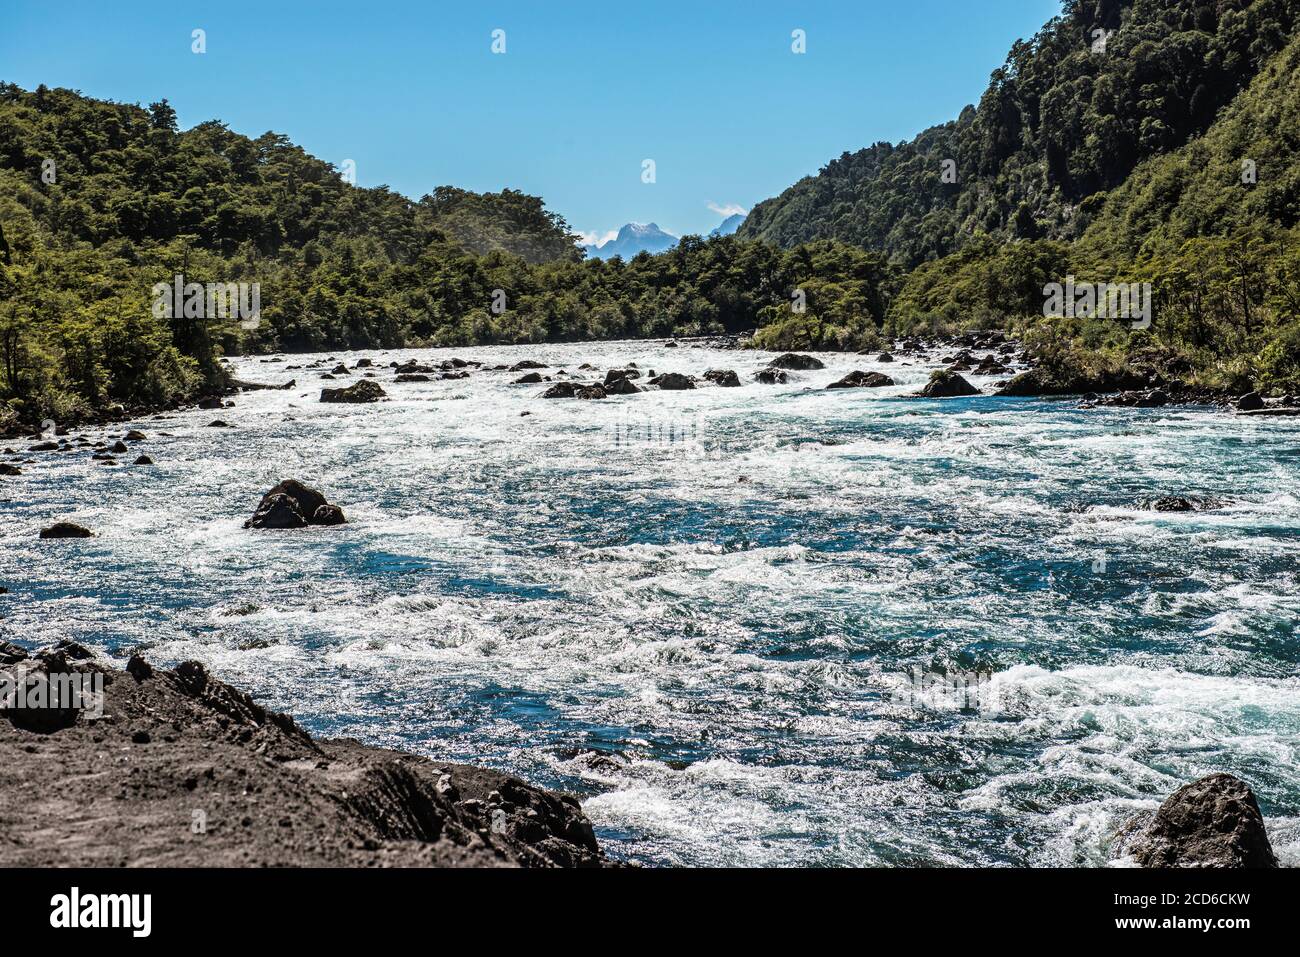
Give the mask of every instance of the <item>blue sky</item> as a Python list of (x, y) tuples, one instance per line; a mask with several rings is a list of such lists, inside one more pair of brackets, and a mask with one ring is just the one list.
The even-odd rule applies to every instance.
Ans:
[[(30, 89), (41, 82), (115, 100), (145, 103), (167, 97), (185, 128), (213, 117), (250, 136), (273, 129), (334, 164), (354, 159), (359, 186), (386, 185), (415, 199), (443, 183), (481, 191), (511, 187), (540, 195), (576, 229), (598, 237), (628, 221), (655, 222), (672, 233), (707, 232), (733, 207), (747, 210), (837, 156), (881, 140), (897, 141), (948, 118), (976, 100), (1015, 39), (1029, 36), (1060, 10), (1060, 0), (863, 0), (839, 2), (557, 0), (524, 2), (333, 2), (133, 0), (4, 0), (0, 5), (0, 78)], [(207, 53), (191, 53), (193, 29), (206, 31)], [(807, 53), (793, 54), (791, 32), (805, 30)], [(492, 31), (505, 30), (505, 54), (492, 53)], [(642, 183), (642, 162), (655, 161), (656, 183)]]

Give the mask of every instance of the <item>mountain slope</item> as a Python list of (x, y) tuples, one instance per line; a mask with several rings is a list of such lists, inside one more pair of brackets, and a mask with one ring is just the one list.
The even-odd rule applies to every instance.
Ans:
[(708, 236), (713, 237), (731, 235), (735, 233), (746, 218), (746, 214), (742, 212), (733, 214), (724, 219), (719, 225), (709, 232)]
[[(756, 205), (737, 234), (786, 246), (821, 238), (834, 238), (886, 252), (892, 260), (908, 267), (952, 253), (981, 233), (1000, 239), (1077, 238), (1099, 206), (1088, 199), (1120, 185), (1141, 161), (1178, 148), (1205, 131), (1270, 58), (1285, 46), (1297, 23), (1300, 0), (1067, 0), (1062, 12), (1029, 41), (1016, 43), (976, 107), (967, 107), (957, 119), (897, 145), (883, 143), (840, 157), (775, 198)], [(1098, 30), (1112, 30), (1102, 50), (1094, 48)]]

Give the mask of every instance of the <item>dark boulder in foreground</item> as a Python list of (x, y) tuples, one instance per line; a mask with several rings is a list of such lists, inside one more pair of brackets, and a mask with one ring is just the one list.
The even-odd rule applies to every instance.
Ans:
[(788, 375), (784, 370), (768, 367), (757, 371), (754, 375), (754, 379), (759, 382), (765, 384), (785, 384), (788, 380)]
[(948, 370), (937, 370), (932, 373), (929, 381), (918, 394), (923, 397), (932, 398), (959, 397), (979, 395), (980, 391), (959, 374)]
[(1245, 782), (1230, 774), (1218, 773), (1178, 788), (1154, 813), (1139, 815), (1125, 824), (1116, 841), (1117, 856), (1130, 856), (1141, 866), (1151, 868), (1191, 867), (1206, 868), (1276, 868), (1278, 864), (1268, 838), (1255, 795)]
[(575, 398), (587, 400), (604, 399), (608, 396), (604, 387), (600, 383), (579, 387), (574, 394)]
[(89, 529), (75, 523), (61, 521), (42, 529), (39, 534), (39, 538), (47, 539), (90, 538), (93, 534)]
[(0, 463), (0, 476), (17, 476), (22, 475), (22, 469), (16, 466), (6, 463)]
[(839, 380), (828, 385), (826, 389), (869, 388), (875, 388), (895, 385), (895, 381), (890, 377), (884, 374), (876, 372), (867, 372), (855, 370)]
[(369, 403), (378, 401), (387, 395), (380, 385), (372, 380), (362, 380), (349, 387), (343, 388), (327, 388), (321, 390), (320, 402), (343, 403)]
[(1240, 411), (1254, 411), (1264, 408), (1265, 404), (1263, 397), (1259, 392), (1253, 391), (1241, 396), (1236, 403), (1236, 408)]
[(253, 517), (244, 523), (244, 528), (289, 529), (305, 527), (309, 525), (330, 526), (344, 524), (346, 519), (341, 509), (327, 502), (325, 496), (318, 491), (296, 480), (283, 480), (264, 495)]
[(135, 459), (133, 464), (137, 466), (151, 466), (155, 464), (151, 457), (144, 455), (140, 455)]
[(137, 654), (123, 671), (96, 660), (64, 664), (69, 671), (102, 676), (104, 721), (88, 710), (78, 713), (70, 725), (42, 734), (0, 720), (0, 803), (15, 821), (0, 844), (0, 866), (215, 866), (610, 867), (576, 798), (535, 787), (505, 773), (362, 745), (358, 741), (313, 739), (290, 716), (268, 711), (247, 694), (215, 678), (198, 662), (186, 662), (172, 670), (152, 666)]
[(770, 368), (789, 370), (818, 370), (824, 368), (824, 362), (812, 356), (804, 354), (786, 353), (772, 360), (769, 364)]
[(714, 370), (710, 369), (703, 374), (705, 379), (723, 387), (739, 387), (741, 383), (737, 374), (734, 370)]
[(514, 380), (514, 384), (537, 384), (543, 381), (543, 376), (539, 373), (535, 371), (524, 374), (519, 379)]

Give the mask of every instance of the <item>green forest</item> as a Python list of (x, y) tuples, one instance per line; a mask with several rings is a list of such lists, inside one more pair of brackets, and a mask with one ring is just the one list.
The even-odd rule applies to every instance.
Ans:
[[(773, 349), (865, 349), (899, 334), (999, 327), (1017, 331), (1044, 362), (1065, 372), (1113, 369), (1157, 353), (1196, 382), (1228, 390), (1300, 391), (1300, 162), (1300, 0), (1071, 0), (1037, 36), (1015, 45), (976, 106), (905, 143), (847, 153), (754, 210), (735, 237), (686, 237), (670, 252), (604, 261), (583, 258), (579, 237), (539, 198), (509, 189), (484, 195), (443, 185), (416, 201), (382, 187), (356, 188), (338, 170), (273, 132), (249, 139), (213, 120), (183, 131), (166, 100), (145, 107), (93, 99), (74, 91), (0, 84), (0, 432), (49, 417), (65, 422), (91, 418), (114, 406), (141, 411), (182, 402), (222, 387), (222, 354), (700, 335), (757, 331), (752, 344)], [(1109, 320), (1043, 319), (1043, 286), (1068, 276), (1089, 282), (1151, 282), (1158, 318), (1144, 331)], [(157, 316), (151, 289), (179, 274), (196, 283), (260, 283), (262, 311), (258, 327)]]

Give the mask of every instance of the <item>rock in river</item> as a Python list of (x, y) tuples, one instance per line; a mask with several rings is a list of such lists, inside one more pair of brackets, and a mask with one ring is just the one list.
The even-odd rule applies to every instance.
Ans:
[(855, 370), (839, 380), (828, 385), (826, 389), (872, 388), (896, 385), (894, 380), (889, 376), (876, 372), (866, 372), (859, 370)]
[(324, 495), (296, 480), (283, 480), (264, 495), (253, 518), (244, 523), (245, 528), (291, 529), (314, 525), (329, 526), (343, 524), (347, 521), (341, 509), (328, 503)]
[(336, 403), (367, 403), (379, 401), (387, 395), (380, 385), (372, 380), (364, 379), (347, 388), (322, 388), (320, 401)]
[(1245, 782), (1230, 774), (1219, 772), (1179, 788), (1154, 812), (1136, 816), (1122, 828), (1115, 849), (1120, 855), (1131, 856), (1140, 866), (1152, 868), (1186, 867), (1211, 868), (1276, 868), (1278, 864), (1267, 836), (1262, 816), (1253, 792)]
[(962, 376), (949, 370), (937, 370), (932, 373), (929, 381), (918, 394), (923, 397), (934, 398), (971, 396), (981, 394), (979, 390), (972, 385)]
[(694, 382), (690, 377), (683, 374), (669, 372), (648, 380), (650, 384), (658, 386), (662, 390), (686, 390), (695, 388)]
[(768, 365), (772, 368), (790, 370), (816, 370), (824, 368), (824, 363), (812, 356), (804, 354), (786, 353), (773, 360)]
[(40, 531), (39, 538), (44, 539), (87, 538), (92, 536), (92, 532), (88, 529), (75, 523), (61, 521)]

